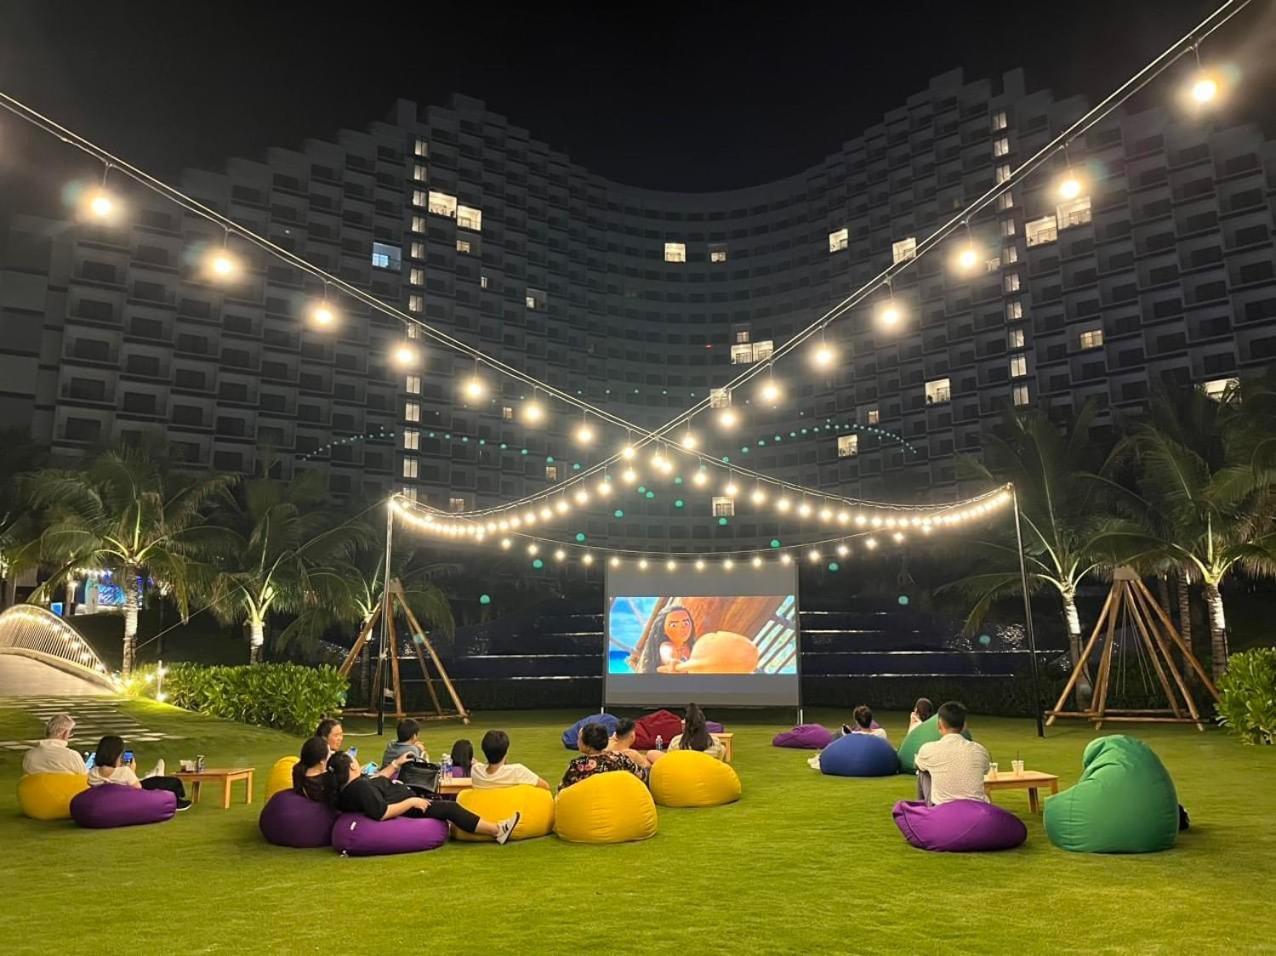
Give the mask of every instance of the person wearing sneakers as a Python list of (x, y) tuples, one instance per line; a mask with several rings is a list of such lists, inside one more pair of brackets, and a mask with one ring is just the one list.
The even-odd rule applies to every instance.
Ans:
[(154, 769), (143, 779), (139, 779), (135, 772), (132, 752), (126, 751), (123, 738), (115, 735), (107, 735), (100, 740), (94, 755), (93, 767), (88, 771), (87, 781), (90, 787), (105, 785), (115, 785), (148, 790), (167, 790), (173, 793), (177, 799), (176, 809), (180, 811), (188, 809), (192, 803), (185, 798), (184, 786), (178, 778), (166, 776), (164, 760), (158, 760)]
[(329, 780), (328, 792), (335, 808), (342, 812), (360, 813), (373, 820), (388, 820), (404, 815), (444, 820), (464, 831), (494, 837), (497, 843), (504, 844), (519, 822), (520, 812), (498, 823), (485, 820), (451, 800), (431, 800), (418, 796), (407, 786), (384, 776), (363, 777), (358, 763), (345, 752), (336, 752), (329, 757), (327, 765)]

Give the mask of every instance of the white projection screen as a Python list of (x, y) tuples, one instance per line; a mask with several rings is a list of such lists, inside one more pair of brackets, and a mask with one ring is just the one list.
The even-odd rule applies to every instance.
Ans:
[(738, 565), (730, 571), (712, 563), (698, 572), (683, 560), (675, 571), (624, 566), (608, 570), (606, 581), (605, 634), (605, 704), (609, 706), (658, 706), (679, 708), (692, 701), (704, 705), (772, 706), (799, 705), (799, 661), (797, 577), (794, 567), (771, 563), (758, 568)]

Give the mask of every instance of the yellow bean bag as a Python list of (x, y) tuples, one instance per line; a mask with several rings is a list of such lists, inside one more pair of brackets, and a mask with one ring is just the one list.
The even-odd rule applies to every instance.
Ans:
[(294, 756), (286, 756), (278, 759), (273, 765), (267, 777), (265, 799), (267, 801), (278, 792), (291, 789), (293, 784), (292, 777), (293, 768), (298, 762), (298, 758)]
[(674, 750), (668, 752), (653, 765), (650, 776), (651, 791), (658, 805), (672, 807), (711, 807), (733, 802), (741, 798), (742, 786), (736, 771), (729, 765), (705, 753), (688, 750)]
[(73, 797), (88, 788), (87, 775), (71, 773), (37, 773), (23, 775), (19, 780), (17, 789), (18, 803), (23, 814), (29, 818), (48, 821), (70, 819), (70, 802)]
[[(456, 801), (463, 807), (491, 822), (499, 822), (519, 811), (522, 815), (510, 838), (514, 840), (528, 839), (547, 835), (553, 830), (555, 811), (554, 797), (549, 791), (533, 785), (523, 784), (515, 786), (492, 789), (469, 789), (460, 793)], [(494, 837), (454, 830), (456, 838), (463, 841), (493, 841)]]
[(569, 842), (602, 844), (644, 840), (655, 835), (657, 828), (657, 813), (651, 794), (638, 778), (627, 771), (611, 771), (592, 776), (559, 792), (555, 806), (555, 831), (560, 838)]

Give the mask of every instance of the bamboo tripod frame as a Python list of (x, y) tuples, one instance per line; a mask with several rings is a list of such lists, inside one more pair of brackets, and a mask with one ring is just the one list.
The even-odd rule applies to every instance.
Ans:
[[(423, 674), (425, 684), (434, 708), (433, 712), (411, 715), (430, 720), (460, 719), (465, 724), (469, 724), (469, 715), (426, 633), (408, 604), (401, 582), (392, 578), (388, 585), (388, 599), (378, 602), (377, 608), (362, 628), (354, 645), (338, 671), (344, 677), (348, 677), (370, 640), (385, 608), (389, 606), (387, 653), (389, 658), (390, 686), (394, 701), (394, 710), (389, 716), (399, 719), (410, 715), (404, 708), (398, 649), (399, 642), (394, 610), (396, 604), (412, 628), (412, 650)], [(446, 709), (438, 696), (426, 659), (427, 654), (455, 709)], [(376, 666), (371, 689), (371, 701), (377, 701), (382, 693), (386, 667)], [(348, 711), (355, 714), (377, 716), (376, 706), (366, 711)]]
[[(1059, 717), (1090, 719), (1098, 730), (1106, 722), (1150, 722), (1193, 723), (1203, 732), (1205, 724), (1173, 655), (1175, 647), (1209, 694), (1217, 701), (1218, 693), (1209, 676), (1159, 604), (1133, 569), (1123, 566), (1115, 571), (1112, 586), (1090, 636), (1054, 708), (1046, 712), (1049, 726)], [(1170, 706), (1164, 709), (1116, 709), (1107, 707), (1111, 684), (1111, 671), (1119, 619), (1123, 608), (1138, 639), (1146, 649), (1153, 671)], [(1099, 652), (1098, 673), (1089, 710), (1066, 710), (1067, 701), (1101, 638), (1104, 642)]]

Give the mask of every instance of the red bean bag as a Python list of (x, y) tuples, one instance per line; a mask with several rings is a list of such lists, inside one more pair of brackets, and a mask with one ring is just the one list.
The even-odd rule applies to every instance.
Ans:
[(973, 852), (1011, 849), (1022, 845), (1027, 839), (1027, 830), (1022, 821), (1007, 811), (992, 804), (974, 800), (957, 800), (934, 807), (918, 801), (898, 801), (892, 811), (894, 821), (907, 841), (919, 849), (943, 852)]
[(833, 733), (821, 724), (801, 724), (788, 731), (782, 732), (774, 737), (772, 743), (776, 747), (799, 749), (810, 749), (821, 750), (829, 745), (834, 739)]
[(173, 792), (164, 790), (144, 790), (116, 784), (102, 784), (83, 791), (70, 801), (71, 818), (80, 826), (88, 828), (109, 828), (156, 823), (171, 819), (175, 815), (177, 798)]
[(346, 856), (369, 856), (398, 854), (436, 849), (446, 842), (449, 832), (447, 822), (435, 819), (403, 816), (387, 820), (375, 821), (362, 814), (344, 813), (337, 818), (331, 832), (331, 841), (334, 848)]
[(297, 848), (313, 848), (331, 846), (332, 832), (337, 813), (325, 803), (317, 802), (291, 790), (282, 790), (270, 797), (259, 817), (259, 827), (266, 841), (274, 845)]
[(666, 745), (676, 736), (682, 733), (683, 723), (681, 718), (668, 710), (661, 710), (645, 715), (636, 722), (634, 749), (642, 751), (656, 748), (656, 735), (661, 736)]

